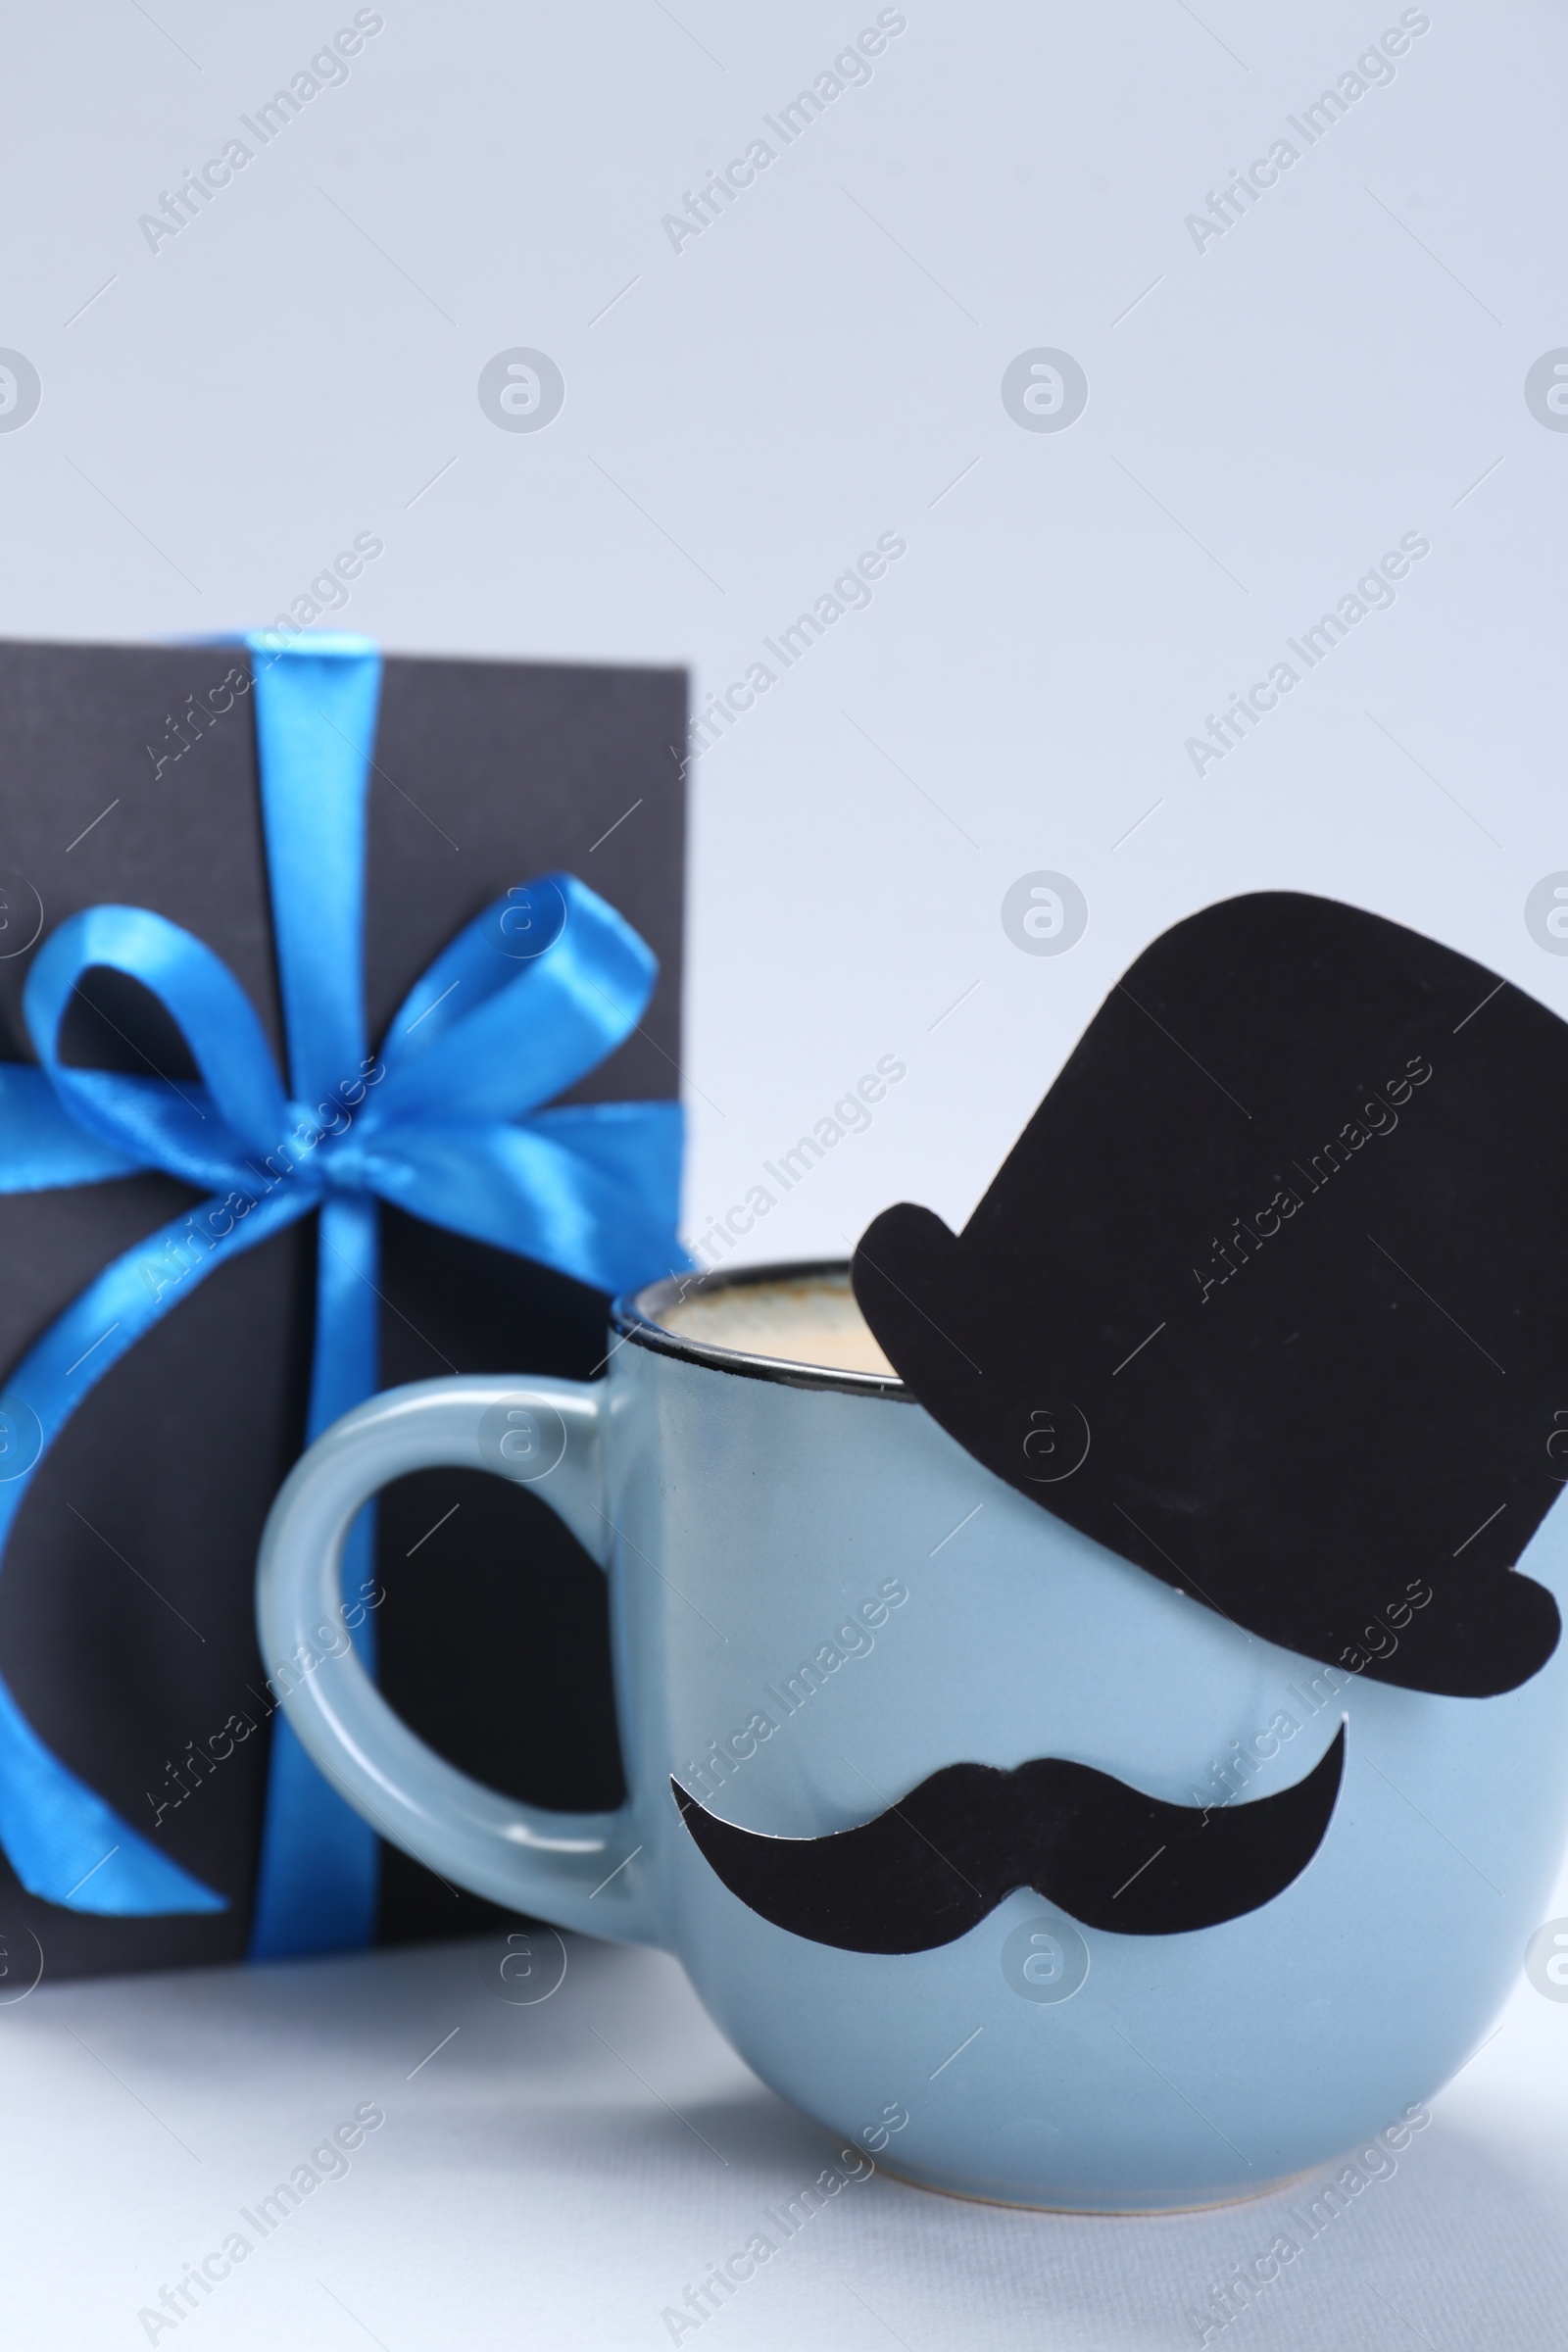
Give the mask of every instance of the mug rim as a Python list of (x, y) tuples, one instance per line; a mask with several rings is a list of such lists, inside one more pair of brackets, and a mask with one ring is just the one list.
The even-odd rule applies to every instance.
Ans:
[(659, 1319), (673, 1304), (725, 1290), (831, 1276), (849, 1281), (850, 1260), (842, 1258), (767, 1262), (666, 1277), (613, 1299), (610, 1325), (615, 1338), (657, 1353), (740, 1377), (773, 1382), (780, 1386), (913, 1401), (911, 1392), (898, 1376), (824, 1366), (742, 1350), (666, 1329)]

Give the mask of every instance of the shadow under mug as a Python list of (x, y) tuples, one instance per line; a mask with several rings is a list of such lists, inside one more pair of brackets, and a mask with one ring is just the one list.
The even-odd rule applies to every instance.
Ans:
[[(388, 1392), (348, 1414), (311, 1447), (279, 1493), (262, 1544), (257, 1603), (262, 1649), (296, 1733), (324, 1775), (387, 1836), (456, 1883), (566, 1930), (660, 1945), (678, 1956), (716, 2023), (759, 2075), (795, 2105), (921, 2184), (1009, 2202), (1089, 2212), (1202, 2206), (1259, 2192), (1392, 2127), (1466, 2060), (1507, 1994), (1550, 1890), (1568, 1824), (1568, 1724), (1562, 1649), (1521, 1690), (1480, 1702), (1396, 1689), (1274, 1648), (1079, 1535), (976, 1464), (891, 1378), (793, 1364), (674, 1335), (661, 1323), (677, 1299), (731, 1284), (809, 1278), (845, 1287), (845, 1268), (794, 1265), (658, 1285), (616, 1304), (607, 1377), (597, 1382), (459, 1376)], [(1128, 1935), (1084, 1927), (1024, 1886), (955, 1941), (913, 1953), (852, 1952), (773, 1927), (720, 1883), (682, 1820), (671, 1779), (715, 1815), (767, 1838), (816, 1838), (877, 1817), (945, 1765), (1073, 1758), (1170, 1803), (1248, 1803), (1302, 1779), (1346, 1727), (1340, 1795), (1316, 1855), (1280, 1895), (1239, 1918), (1192, 1933)], [(436, 1463), (481, 1468), (532, 1485), (607, 1572), (626, 1803), (612, 1814), (550, 1812), (486, 1788), (441, 1760), (395, 1718), (347, 1647), (295, 1677), (285, 1663), (340, 1614), (339, 1554), (357, 1509), (384, 1483)], [(1520, 1562), (1568, 1608), (1568, 1516), (1557, 1506)]]

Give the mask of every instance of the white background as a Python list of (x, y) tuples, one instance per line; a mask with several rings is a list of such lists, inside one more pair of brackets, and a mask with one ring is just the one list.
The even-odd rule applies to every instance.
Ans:
[[(714, 224), (676, 253), (660, 221), (875, 18), (845, 0), (739, 10), (703, 0), (520, 9), (386, 0), (384, 31), (184, 231), (152, 253), (136, 221), (351, 19), (329, 1), (105, 3), (12, 14), (0, 152), (9, 231), (0, 336), (39, 369), (42, 407), (0, 444), (0, 628), (11, 635), (138, 640), (255, 626), (288, 605), (358, 531), (386, 541), (336, 620), (403, 651), (691, 663), (702, 703), (886, 531), (909, 553), (693, 770), (688, 1227), (698, 1233), (883, 1054), (909, 1075), (746, 1245), (754, 1255), (836, 1251), (889, 1200), (913, 1196), (960, 1222), (1115, 975), (1167, 924), (1225, 893), (1285, 885), (1335, 894), (1436, 933), (1568, 1013), (1568, 971), (1526, 933), (1526, 894), (1568, 859), (1559, 768), (1565, 437), (1542, 428), (1522, 397), (1531, 362), (1567, 340), (1561, 7), (1434, 0), (1430, 29), (1236, 227), (1199, 253), (1183, 221), (1399, 17), (1371, 0), (1288, 11), (1230, 0), (987, 9), (909, 0), (906, 31)], [(0, 2044), (9, 2125), (9, 2322), (26, 2344), (141, 2342), (134, 2312), (361, 2097), (384, 2096), (392, 2120), (345, 2181), (178, 2330), (208, 2344), (661, 2343), (660, 2309), (816, 2168), (818, 2143), (721, 2049), (667, 1964), (590, 1955), (558, 2005), (517, 2017), (489, 2002), (458, 1947), (287, 1971), (40, 1990)], [(1235, 2332), (1260, 2344), (1544, 2342), (1562, 2313), (1562, 2033), (1568, 2014), (1521, 1984), (1506, 2031), (1441, 2102), (1430, 2137)], [(703, 2343), (1176, 2345), (1188, 2303), (1267, 2239), (1261, 2219), (1050, 2224), (947, 2204), (877, 2181)], [(1183, 743), (1408, 531), (1432, 554), (1235, 753), (1198, 778)], [(1088, 411), (1064, 433), (1021, 431), (999, 397), (1006, 363), (1036, 345), (1067, 349), (1089, 375)], [(543, 348), (565, 375), (564, 409), (536, 435), (496, 430), (475, 397), (484, 363), (512, 346)], [(1008, 884), (1039, 868), (1068, 872), (1089, 901), (1088, 933), (1061, 957), (1020, 954), (999, 917)]]
[[(1369, 2156), (1370, 2180), (1325, 2222), (1306, 2213), (1337, 2167), (1260, 2198), (1206, 2212), (1143, 2218), (1032, 2214), (918, 2190), (896, 2180), (899, 2140), (788, 2240), (770, 2218), (832, 2165), (842, 2177), (866, 2161), (772, 2097), (718, 2036), (673, 1959), (568, 1938), (542, 1932), (509, 1962), (504, 1937), (292, 1964), (42, 1986), (18, 2002), (28, 1955), (14, 1947), (0, 2007), (0, 2089), (7, 2125), (5, 2301), (8, 2347), (39, 2352), (1194, 2352), (1204, 2324), (1228, 2352), (1544, 2352), (1560, 2343), (1568, 2278), (1568, 2003), (1521, 1980), (1503, 2017), (1396, 2161)], [(386, 2114), (339, 2179), (324, 2178), (263, 2235), (250, 2216), (360, 2104)], [(777, 2253), (697, 2328), (679, 2326), (686, 2291), (761, 2230)], [(1299, 2250), (1222, 2331), (1190, 2317), (1285, 2232)], [(251, 2249), (227, 2275), (220, 2255), (174, 2326), (159, 2327), (162, 2298), (237, 2230)], [(548, 1997), (525, 2007), (492, 1996), (539, 1986)]]
[[(38, 415), (0, 442), (0, 625), (8, 634), (136, 639), (252, 625), (284, 608), (360, 530), (386, 540), (336, 620), (400, 650), (690, 662), (698, 701), (731, 681), (883, 531), (906, 536), (909, 554), (694, 767), (687, 1229), (699, 1234), (884, 1054), (905, 1058), (909, 1077), (736, 1254), (835, 1252), (889, 1200), (911, 1196), (961, 1221), (1111, 981), (1162, 927), (1219, 895), (1281, 884), (1336, 894), (1434, 932), (1568, 1010), (1568, 972), (1524, 930), (1528, 889), (1568, 859), (1558, 787), (1565, 436), (1542, 428), (1522, 397), (1528, 365), (1568, 338), (1560, 150), (1566, 30), (1558, 6), (1433, 7), (1430, 28), (1311, 150), (1284, 124), (1400, 17), (1396, 6), (1185, 6), (961, 8), (910, 0), (906, 32), (787, 150), (763, 127), (877, 13), (845, 5), (516, 8), (387, 4), (384, 30), (178, 235), (151, 251), (136, 221), (315, 54), (353, 11), (117, 0), (16, 20), (3, 104), (9, 252), (1, 334), (43, 377)], [(1409, 530), (1433, 553), (1228, 759), (1197, 777), (1183, 744)], [(1005, 364), (1034, 346), (1064, 347), (1088, 371), (1088, 411), (1063, 433), (1022, 431), (999, 397)], [(999, 919), (1006, 886), (1034, 869), (1065, 870), (1088, 897), (1088, 934), (1064, 956), (1020, 954)], [(513, 346), (543, 348), (564, 372), (565, 407), (543, 432), (499, 431), (475, 396), (483, 364)], [(1282, 134), (1304, 152), (1244, 220), (1198, 252), (1184, 218)], [(661, 218), (759, 134), (781, 152), (726, 215), (675, 252)]]

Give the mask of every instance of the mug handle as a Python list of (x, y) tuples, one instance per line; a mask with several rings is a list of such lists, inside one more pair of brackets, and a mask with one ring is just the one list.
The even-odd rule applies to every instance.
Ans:
[(652, 1888), (627, 1805), (609, 1813), (560, 1813), (501, 1795), (443, 1760), (395, 1715), (365, 1673), (350, 1644), (318, 1658), (324, 1629), (344, 1630), (339, 1563), (347, 1532), (364, 1503), (385, 1483), (421, 1467), (452, 1465), (505, 1474), (509, 1459), (533, 1464), (519, 1472), (603, 1568), (609, 1563), (614, 1533), (606, 1511), (603, 1454), (604, 1382), (457, 1376), (387, 1391), (344, 1415), (308, 1449), (283, 1485), (269, 1515), (258, 1558), (257, 1619), (264, 1662), (279, 1688), (284, 1715), (323, 1776), (384, 1836), (433, 1870), (509, 1908), (605, 1938), (654, 1942)]

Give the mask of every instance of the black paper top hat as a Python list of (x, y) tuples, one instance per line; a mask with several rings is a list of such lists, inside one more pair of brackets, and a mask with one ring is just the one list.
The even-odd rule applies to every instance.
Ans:
[(1420, 1690), (1480, 1697), (1514, 1689), (1545, 1663), (1561, 1632), (1553, 1596), (1512, 1567), (1568, 1480), (1568, 1025), (1480, 965), (1392, 922), (1324, 899), (1274, 892), (1232, 899), (1176, 925), (1140, 956), (1101, 1008), (959, 1237), (924, 1207), (891, 1207), (862, 1236), (852, 1270), (856, 1297), (885, 1353), (933, 1417), (989, 1469), (1064, 1521), (1254, 1634), (1317, 1659)]

